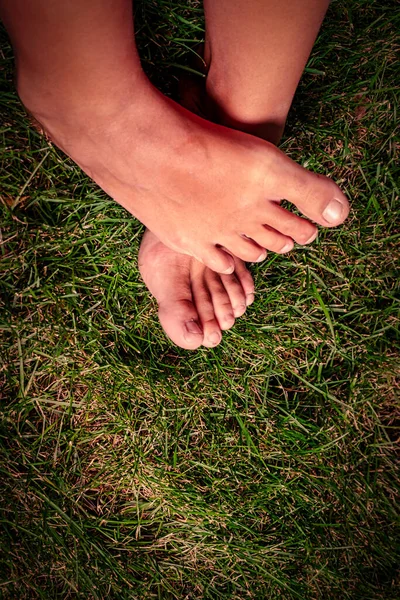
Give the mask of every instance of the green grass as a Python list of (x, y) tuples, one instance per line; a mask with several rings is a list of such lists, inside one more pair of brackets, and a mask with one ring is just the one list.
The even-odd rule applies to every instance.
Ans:
[[(343, 228), (321, 232), (317, 243), (284, 256), (271, 255), (254, 269), (258, 299), (217, 348), (190, 353), (170, 345), (158, 324), (155, 306), (139, 277), (136, 258), (142, 226), (112, 201), (69, 160), (31, 129), (13, 88), (12, 51), (3, 35), (1, 82), (1, 319), (0, 598), (233, 599), (399, 599), (399, 563), (398, 392), (399, 356), (398, 267), (398, 153), (399, 67), (397, 62), (400, 22), (397, 2), (347, 1), (333, 2), (295, 98), (282, 148), (294, 159), (339, 181), (351, 200), (353, 212)], [(203, 32), (202, 14), (197, 3), (142, 1), (137, 11), (140, 46), (145, 68), (167, 93)]]

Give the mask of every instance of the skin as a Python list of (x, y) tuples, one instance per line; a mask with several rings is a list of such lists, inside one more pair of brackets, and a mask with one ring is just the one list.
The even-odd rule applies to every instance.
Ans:
[[(209, 275), (205, 268), (226, 275), (234, 273), (241, 286), (243, 300), (251, 293), (242, 261), (259, 261), (266, 257), (266, 249), (281, 253), (291, 250), (295, 242), (302, 244), (312, 243), (318, 233), (314, 223), (329, 227), (342, 223), (349, 211), (347, 199), (332, 180), (310, 172), (293, 162), (265, 139), (274, 140), (268, 129), (274, 128), (276, 138), (287, 113), (296, 86), (326, 8), (326, 2), (305, 0), (296, 8), (287, 0), (278, 3), (267, 0), (206, 2), (207, 35), (206, 60), (208, 64), (207, 97), (218, 116), (219, 124), (203, 119), (165, 97), (152, 86), (142, 71), (135, 44), (131, 0), (36, 0), (32, 2), (0, 0), (0, 11), (14, 46), (17, 68), (17, 88), (23, 103), (57, 145), (63, 150), (112, 197), (145, 224), (153, 234), (146, 234), (141, 253), (142, 274), (146, 272), (146, 260), (151, 260), (166, 275), (148, 286), (159, 300), (177, 268), (190, 291), (197, 315), (183, 322), (200, 325), (195, 344), (186, 340), (184, 347), (215, 344), (216, 337), (210, 334), (225, 328), (219, 307), (212, 302), (214, 317), (205, 317), (206, 296), (215, 298), (210, 289), (225, 289), (226, 295), (219, 293), (219, 298), (229, 297), (234, 318), (238, 313), (227, 280)], [(163, 246), (191, 257), (190, 278), (179, 260), (164, 251)], [(297, 216), (278, 205), (283, 198), (294, 204), (308, 219)], [(178, 321), (159, 316), (172, 340), (183, 346), (183, 340), (171, 330), (170, 322)], [(192, 277), (192, 270), (203, 283), (198, 292)], [(212, 323), (215, 331), (207, 333), (205, 322)], [(265, 45), (256, 42), (265, 36)], [(223, 18), (229, 8), (230, 19)], [(201, 270), (193, 259), (203, 264)]]
[[(187, 79), (182, 86), (184, 103), (191, 110), (229, 126), (250, 133), (275, 144), (279, 142), (293, 97), (329, 2), (303, 2), (293, 15), (293, 3), (282, 1), (277, 4), (267, 0), (251, 2), (254, 10), (249, 10), (249, 3), (244, 0), (234, 2), (205, 0), (207, 32), (203, 63), (196, 64), (197, 69), (207, 72), (205, 91), (194, 79)], [(236, 318), (244, 312), (244, 303), (251, 304), (254, 297), (254, 284), (243, 262), (236, 259), (235, 280), (235, 296), (229, 304), (224, 294), (215, 294), (215, 286), (209, 283), (210, 270), (192, 258), (171, 251), (148, 231), (143, 238), (139, 258), (141, 274), (148, 288), (158, 301), (160, 321), (166, 333), (178, 345), (184, 348), (210, 347), (214, 345), (213, 340), (221, 339), (221, 332), (234, 324), (233, 314)], [(264, 42), (262, 48), (256, 43), (249, 49), (249, 40), (258, 40), (262, 35)], [(229, 20), (223, 18), (228, 9), (231, 16)], [(220, 284), (225, 285), (224, 276), (220, 276)], [(190, 330), (186, 327), (192, 318)], [(234, 38), (238, 44), (229, 43)]]
[(143, 238), (139, 254), (139, 266), (142, 277), (148, 288), (158, 302), (160, 323), (168, 337), (177, 345), (185, 349), (194, 350), (201, 346), (214, 347), (219, 344), (222, 338), (222, 331), (229, 329), (234, 325), (235, 319), (243, 315), (246, 309), (254, 300), (254, 286), (253, 279), (242, 260), (235, 258), (235, 270), (233, 274), (223, 275), (216, 273), (192, 257), (175, 252), (160, 242), (148, 229)]
[[(223, 248), (245, 261), (263, 260), (267, 249), (278, 252), (291, 251), (294, 242), (305, 244), (314, 240), (318, 231), (313, 223), (281, 208), (278, 203), (284, 198), (294, 204), (306, 217), (323, 226), (336, 226), (344, 220), (348, 212), (347, 200), (336, 184), (328, 178), (309, 172), (289, 159), (273, 145), (259, 138), (212, 123), (193, 114), (164, 96), (150, 84), (142, 71), (135, 44), (130, 0), (37, 0), (27, 3), (23, 0), (1, 1), (1, 11), (16, 51), (18, 91), (26, 107), (42, 125), (52, 140), (63, 150), (112, 197), (145, 224), (169, 248), (195, 257), (212, 269), (221, 273), (233, 272), (234, 260)], [(210, 75), (215, 61), (212, 52)], [(206, 9), (210, 15), (211, 2)]]

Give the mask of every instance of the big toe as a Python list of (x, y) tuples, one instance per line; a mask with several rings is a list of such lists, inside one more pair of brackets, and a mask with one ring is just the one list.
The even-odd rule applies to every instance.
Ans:
[(199, 348), (202, 344), (203, 340), (203, 332), (199, 322), (199, 318), (196, 310), (193, 304), (190, 300), (182, 299), (172, 301), (159, 302), (159, 318), (161, 325), (168, 336), (175, 344), (185, 349), (192, 350)]
[(346, 197), (336, 183), (327, 177), (306, 171), (307, 175), (307, 182), (301, 194), (298, 195), (295, 204), (304, 215), (310, 218), (319, 224), (326, 227), (332, 227), (337, 226), (343, 223), (349, 214), (349, 203)]
[(177, 345), (185, 349), (192, 350), (202, 345), (203, 339), (203, 334), (198, 313), (193, 302), (193, 297), (190, 282), (190, 270), (191, 258), (177, 253), (164, 246), (153, 233), (147, 230), (143, 238), (139, 254), (139, 266), (142, 277), (146, 285), (158, 302), (160, 323), (168, 337)]
[[(342, 224), (349, 214), (349, 203), (346, 197), (337, 184), (328, 177), (309, 171), (296, 163), (275, 148), (273, 152), (280, 153), (275, 155), (275, 161), (272, 166), (272, 176), (270, 180), (273, 186), (278, 186), (280, 198), (273, 198), (274, 194), (269, 194), (270, 199), (280, 199), (285, 198), (295, 205), (304, 215), (319, 224), (326, 227), (333, 227)], [(269, 179), (267, 176), (266, 188), (270, 187), (268, 183)], [(270, 191), (266, 189), (266, 194)]]

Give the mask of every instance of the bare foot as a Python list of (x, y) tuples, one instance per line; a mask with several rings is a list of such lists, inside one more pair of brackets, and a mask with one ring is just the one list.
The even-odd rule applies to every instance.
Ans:
[(232, 328), (236, 318), (242, 315), (254, 298), (254, 285), (251, 275), (241, 260), (235, 258), (235, 273), (228, 275), (219, 275), (191, 257), (173, 251), (160, 242), (148, 229), (143, 238), (139, 254), (139, 266), (142, 277), (146, 285), (158, 302), (160, 322), (165, 332), (175, 344), (186, 349), (195, 349), (202, 345), (206, 347), (215, 347), (221, 340), (221, 331)]
[(307, 218), (328, 228), (342, 223), (349, 211), (347, 200), (336, 184), (326, 177), (307, 171), (286, 156), (272, 144), (251, 135), (212, 123), (190, 112), (164, 96), (148, 83), (136, 81), (136, 88), (129, 89), (117, 103), (112, 95), (101, 99), (91, 99), (88, 105), (84, 99), (73, 107), (53, 95), (49, 105), (44, 101), (27, 106), (58, 146), (73, 158), (107, 193), (139, 219), (169, 248), (195, 257), (211, 269), (221, 273), (232, 273), (235, 267), (233, 255), (245, 261), (259, 261), (266, 257), (266, 249), (281, 253), (291, 250), (294, 243), (307, 244), (316, 239), (317, 227), (309, 220), (298, 216), (280, 206), (281, 199), (289, 199)]
[[(158, 302), (158, 310), (160, 322), (165, 332), (175, 344), (185, 349), (196, 349), (200, 346), (214, 347), (220, 343), (223, 331), (231, 328), (235, 322), (235, 318), (241, 317), (254, 299), (254, 286), (253, 279), (242, 260), (235, 258), (235, 271), (231, 274), (217, 274), (192, 257), (173, 251), (157, 239), (148, 229), (142, 239), (138, 260), (140, 272), (146, 285)], [(201, 105), (200, 86), (194, 85), (191, 96), (182, 98), (183, 104), (193, 112), (207, 118), (206, 110)]]
[[(233, 325), (235, 318), (241, 316), (254, 297), (254, 285), (250, 274), (241, 260), (235, 259), (235, 275), (218, 275), (194, 259), (171, 250), (163, 244), (148, 230), (143, 238), (139, 256), (139, 267), (143, 278), (148, 288), (158, 301), (160, 322), (167, 334), (177, 345), (187, 349), (194, 349), (202, 345), (209, 347), (217, 345), (221, 340), (221, 330), (228, 329)], [(181, 83), (181, 102), (193, 112), (205, 118), (220, 119), (227, 125), (235, 127), (243, 127), (245, 123), (231, 123), (221, 111), (216, 115), (213, 104), (205, 91), (204, 81), (191, 77), (186, 77)], [(283, 129), (261, 124), (253, 128), (252, 134), (277, 142)]]

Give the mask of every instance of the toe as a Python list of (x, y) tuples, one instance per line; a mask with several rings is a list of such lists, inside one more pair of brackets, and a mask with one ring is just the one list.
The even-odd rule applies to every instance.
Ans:
[(260, 262), (264, 260), (267, 254), (265, 248), (260, 246), (252, 239), (243, 235), (238, 234), (229, 238), (226, 244), (226, 246), (233, 255), (246, 262)]
[[(229, 297), (235, 318), (242, 316), (246, 310), (247, 305), (251, 303), (247, 301), (247, 294), (241, 283), (237, 272), (233, 273), (235, 274), (221, 276), (221, 280)], [(253, 289), (249, 287), (248, 294), (251, 294)], [(241, 263), (243, 265), (242, 261), (236, 261)], [(244, 266), (244, 270), (248, 270)]]
[(192, 273), (191, 283), (194, 302), (198, 313), (203, 333), (203, 346), (211, 348), (219, 344), (222, 338), (221, 331), (217, 318), (215, 314), (211, 294), (205, 279), (204, 270), (202, 270), (196, 273)]
[(174, 300), (166, 302), (159, 303), (159, 316), (160, 322), (165, 332), (172, 341), (177, 345), (185, 349), (191, 350), (199, 348), (203, 341), (203, 333), (199, 316), (193, 303), (187, 299), (181, 299), (175, 298)]
[(234, 325), (235, 319), (234, 313), (229, 296), (222, 282), (221, 277), (230, 277), (229, 275), (221, 276), (212, 271), (207, 269), (205, 278), (206, 284), (210, 294), (214, 310), (214, 313), (221, 330), (225, 330), (229, 329)]
[[(305, 216), (326, 227), (333, 227), (342, 223), (347, 218), (349, 211), (349, 202), (338, 186), (329, 178), (309, 171), (294, 162), (283, 153), (278, 150), (270, 159), (271, 171), (266, 179), (265, 191), (267, 198), (272, 200), (285, 198), (295, 205)], [(278, 189), (280, 198), (275, 197)]]
[[(303, 245), (311, 243), (317, 236), (318, 231), (315, 225), (309, 221), (290, 212), (275, 202), (269, 202), (265, 214), (265, 218), (269, 225), (269, 228), (278, 232), (283, 235), (286, 240), (291, 238), (299, 244)], [(259, 227), (254, 235), (258, 238), (258, 236), (265, 236), (269, 235), (268, 228), (263, 227), (265, 231), (261, 233)], [(281, 249), (280, 252), (286, 252), (292, 248)], [(279, 240), (275, 239), (272, 243)]]
[(254, 294), (255, 290), (254, 281), (252, 276), (250, 272), (247, 268), (244, 262), (238, 259), (235, 259), (235, 274), (237, 279), (240, 283), (244, 292), (246, 307), (252, 304), (254, 300), (255, 295)]
[(232, 273), (234, 269), (234, 260), (232, 256), (221, 248), (214, 246), (209, 246), (206, 250), (200, 257), (199, 255), (199, 260), (210, 269), (218, 273)]
[(168, 337), (177, 345), (185, 349), (195, 349), (202, 345), (203, 334), (198, 313), (194, 305), (190, 281), (190, 272), (192, 261), (190, 257), (174, 252), (162, 244), (154, 234), (147, 230), (143, 238), (139, 255), (139, 266), (142, 277), (146, 285), (158, 302), (160, 323)]
[[(347, 199), (338, 186), (330, 179), (322, 175), (311, 173), (312, 177), (312, 181), (307, 182), (307, 187), (298, 196), (294, 203), (303, 214), (322, 226), (329, 227), (334, 227), (342, 224), (349, 214), (349, 204)], [(307, 175), (310, 172), (306, 171)]]
[(275, 229), (267, 225), (263, 225), (256, 228), (252, 231), (248, 233), (259, 245), (271, 251), (278, 253), (285, 253), (290, 251), (294, 248), (294, 243), (292, 238), (281, 233)]

